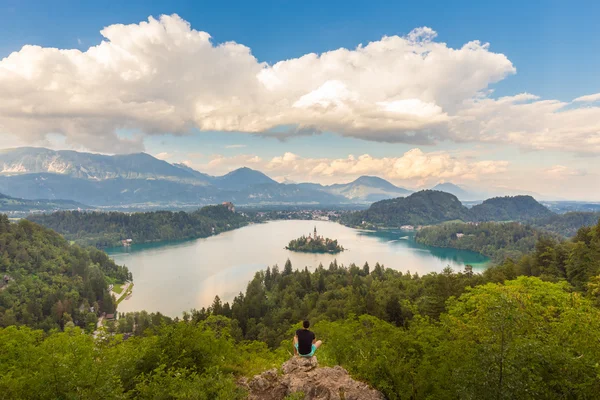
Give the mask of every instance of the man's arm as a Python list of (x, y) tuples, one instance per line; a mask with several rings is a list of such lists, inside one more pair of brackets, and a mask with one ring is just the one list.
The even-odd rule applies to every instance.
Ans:
[(296, 344), (298, 343), (298, 339), (297, 335), (294, 335), (293, 342), (293, 347), (295, 356), (296, 355), (298, 355), (298, 352), (296, 348)]

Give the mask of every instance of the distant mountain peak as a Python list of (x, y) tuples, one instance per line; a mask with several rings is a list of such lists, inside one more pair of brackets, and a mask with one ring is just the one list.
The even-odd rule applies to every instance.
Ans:
[(0, 175), (15, 175), (51, 173), (75, 178), (99, 181), (110, 179), (162, 179), (184, 181), (202, 184), (206, 183), (188, 172), (165, 161), (158, 159), (147, 153), (140, 153), (113, 155), (108, 155), (67, 150), (56, 151), (44, 148), (35, 148), (27, 147), (5, 150), (0, 153)]
[(382, 178), (374, 176), (361, 176), (353, 181), (345, 184), (335, 184), (323, 187), (323, 190), (336, 194), (341, 195), (351, 200), (356, 201), (370, 203), (381, 200), (407, 195), (413, 192), (406, 189), (398, 187)]
[(284, 184), (289, 184), (289, 185), (293, 184), (297, 184), (297, 182), (286, 177), (285, 177), (281, 183)]
[(244, 166), (231, 171), (223, 176), (222, 177), (234, 176), (239, 175), (247, 176), (260, 177), (264, 179), (266, 181), (270, 181), (275, 182), (275, 181), (262, 172), (257, 170), (252, 169), (248, 167)]
[(250, 187), (254, 185), (275, 184), (279, 184), (262, 172), (246, 167), (241, 167), (230, 172), (222, 176), (214, 178), (213, 184), (224, 189), (233, 189), (237, 190)]
[(451, 182), (440, 182), (431, 189), (441, 191), (455, 195), (458, 198), (463, 201), (468, 200), (478, 200), (481, 196), (475, 193), (471, 193), (468, 189), (461, 185), (455, 184)]
[(377, 187), (383, 186), (397, 188), (399, 188), (390, 182), (382, 178), (376, 176), (372, 176), (364, 175), (356, 179), (352, 182), (351, 183), (368, 185), (373, 186), (379, 186)]

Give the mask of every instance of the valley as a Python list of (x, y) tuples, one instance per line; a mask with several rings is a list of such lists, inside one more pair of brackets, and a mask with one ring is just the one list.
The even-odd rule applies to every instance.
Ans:
[(591, 400), (600, 398), (600, 80), (600, 1), (534, 1), (409, 2), (341, 1), (29, 1), (7, 0), (0, 2), (0, 400)]

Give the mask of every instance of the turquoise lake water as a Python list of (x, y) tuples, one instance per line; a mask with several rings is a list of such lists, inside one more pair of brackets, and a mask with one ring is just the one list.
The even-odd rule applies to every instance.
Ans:
[[(253, 225), (207, 238), (175, 243), (147, 244), (108, 250), (109, 255), (118, 263), (127, 265), (133, 275), (134, 287), (132, 297), (119, 305), (119, 312), (146, 310), (157, 311), (170, 316), (181, 316), (182, 311), (209, 306), (217, 294), (224, 301), (230, 301), (240, 292), (244, 292), (247, 284), (258, 270), (277, 264), (282, 268), (289, 257), (294, 268), (302, 269), (306, 266), (313, 271), (321, 262), (326, 268), (335, 258), (339, 264), (348, 265), (354, 263), (361, 266), (367, 261), (371, 266), (378, 262), (388, 268), (422, 274), (439, 271), (448, 266), (456, 270), (462, 270), (466, 264), (473, 265), (475, 270), (485, 269), (489, 259), (481, 254), (462, 250), (438, 248), (421, 245), (414, 241), (414, 234), (395, 230), (373, 232), (358, 230), (327, 221), (277, 221)], [(347, 251), (333, 255), (292, 252), (284, 249), (290, 240), (311, 233), (316, 225), (319, 235), (338, 240)]]

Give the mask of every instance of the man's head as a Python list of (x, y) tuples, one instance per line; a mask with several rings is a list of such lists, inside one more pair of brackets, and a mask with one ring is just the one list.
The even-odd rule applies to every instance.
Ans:
[(308, 320), (304, 320), (303, 323), (303, 325), (304, 329), (308, 329), (310, 325), (310, 322)]

